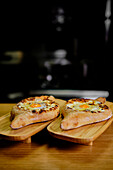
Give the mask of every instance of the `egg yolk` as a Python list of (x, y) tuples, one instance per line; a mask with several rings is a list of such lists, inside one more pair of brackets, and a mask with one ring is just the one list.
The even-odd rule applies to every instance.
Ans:
[(80, 105), (81, 108), (85, 109), (89, 108), (89, 106), (84, 104), (85, 105)]
[(41, 107), (41, 104), (31, 104), (31, 106), (32, 108), (37, 107)]

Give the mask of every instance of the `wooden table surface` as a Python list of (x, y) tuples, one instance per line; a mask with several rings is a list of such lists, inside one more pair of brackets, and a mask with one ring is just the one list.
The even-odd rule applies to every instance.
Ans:
[[(108, 129), (98, 138), (95, 140), (93, 145), (91, 146), (82, 145), (69, 142), (54, 138), (47, 132), (46, 128), (32, 137), (32, 142), (28, 144), (21, 142), (8, 141), (1, 138), (0, 141), (0, 169), (17, 169), (28, 169), (26, 170), (33, 169), (50, 169), (54, 170), (65, 169), (70, 169), (68, 170), (75, 169), (79, 170), (83, 169), (87, 170), (88, 169), (94, 169), (92, 170), (99, 169), (103, 169), (101, 170), (108, 169), (113, 169), (113, 122)], [(0, 104), (0, 116), (6, 113), (12, 108), (13, 104)]]

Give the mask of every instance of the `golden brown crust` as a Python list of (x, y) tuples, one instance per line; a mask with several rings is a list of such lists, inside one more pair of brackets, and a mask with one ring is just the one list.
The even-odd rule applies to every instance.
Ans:
[(93, 123), (102, 121), (108, 119), (112, 116), (112, 112), (110, 108), (106, 105), (101, 103), (104, 103), (105, 101), (105, 99), (103, 98), (98, 98), (100, 99), (96, 99), (96, 101), (99, 101), (98, 105), (101, 109), (102, 107), (102, 111), (98, 110), (100, 111), (90, 111), (87, 109), (85, 109), (81, 111), (77, 110), (73, 110), (72, 108), (67, 107), (67, 104), (73, 102), (71, 101), (83, 102), (87, 102), (92, 100), (89, 99), (74, 99), (70, 100), (63, 106), (62, 110), (62, 114), (64, 118), (61, 123), (61, 127), (63, 130), (67, 130), (79, 127), (84, 125)]
[[(29, 124), (39, 122), (47, 121), (52, 119), (58, 116), (59, 112), (59, 103), (58, 105), (55, 101), (55, 98), (52, 96), (42, 96), (38, 97), (33, 97), (25, 99), (24, 99), (12, 108), (11, 115), (11, 127), (14, 129), (20, 128)], [(44, 101), (44, 105), (47, 106), (38, 110), (32, 110), (34, 109), (30, 110), (29, 108), (27, 109), (22, 108), (24, 107), (20, 107), (20, 103), (25, 103), (30, 101), (34, 101), (36, 99), (41, 99), (42, 104)]]
[(20, 102), (24, 103), (28, 101), (34, 101), (35, 99), (48, 100), (55, 101), (55, 98), (52, 96), (35, 96), (37, 97), (32, 97), (26, 98), (21, 101)]
[(100, 97), (94, 100), (92, 99), (79, 98), (76, 98), (68, 100), (67, 103), (77, 102), (81, 102), (81, 103), (90, 101), (90, 100), (94, 101), (98, 101), (102, 104), (103, 104), (107, 101), (106, 100), (104, 97)]
[(100, 97), (96, 99), (98, 101), (102, 103), (103, 105), (106, 101), (106, 98), (102, 97)]

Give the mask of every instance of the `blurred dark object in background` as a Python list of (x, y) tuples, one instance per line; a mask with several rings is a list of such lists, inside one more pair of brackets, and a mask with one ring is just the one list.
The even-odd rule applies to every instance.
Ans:
[(0, 93), (0, 102), (17, 102), (20, 98), (27, 97), (30, 95), (35, 95), (34, 93), (30, 93), (31, 91), (51, 89), (63, 89), (108, 91), (109, 95), (108, 100), (113, 101), (112, 78), (111, 80), (112, 70), (112, 62), (111, 60), (113, 56), (113, 22), (112, 24), (113, 16), (112, 14), (113, 4), (111, 0), (95, 1), (67, 1), (69, 2), (61, 1), (45, 1), (43, 0), (39, 3), (27, 2), (26, 4), (20, 3), (11, 4), (11, 1), (9, 4), (1, 3), (0, 20), (1, 29), (0, 34), (1, 47), (0, 50), (0, 72), (1, 76)]

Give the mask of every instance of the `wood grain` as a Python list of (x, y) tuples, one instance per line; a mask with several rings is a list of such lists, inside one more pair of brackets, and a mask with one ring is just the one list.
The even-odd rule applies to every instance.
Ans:
[[(60, 139), (69, 141), (82, 144), (91, 145), (92, 145), (94, 140), (102, 134), (111, 124), (113, 120), (113, 117), (112, 117), (109, 119), (105, 121), (100, 122), (91, 124), (90, 125), (86, 125), (75, 129), (69, 130), (65, 131), (67, 130), (62, 130), (60, 127), (61, 122), (62, 120), (61, 116), (58, 118), (50, 124), (47, 128), (50, 134), (55, 137)], [(112, 103), (108, 102), (106, 102), (107, 105), (111, 107), (112, 110), (113, 108), (113, 107)]]
[(28, 138), (37, 133), (46, 127), (52, 120), (45, 122), (33, 124), (27, 126), (16, 130), (13, 130), (10, 126), (11, 122), (10, 121), (10, 113), (6, 114), (4, 116), (0, 117), (0, 133), (3, 138), (10, 140), (19, 141), (24, 140)]

